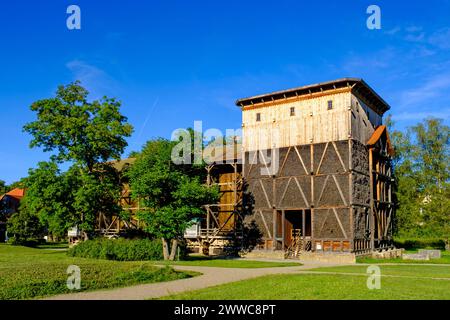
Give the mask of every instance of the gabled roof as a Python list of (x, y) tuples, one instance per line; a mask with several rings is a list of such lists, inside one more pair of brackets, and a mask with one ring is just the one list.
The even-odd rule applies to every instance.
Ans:
[(303, 86), (285, 90), (272, 92), (270, 93), (243, 98), (236, 101), (236, 105), (243, 108), (257, 104), (279, 100), (293, 98), (300, 96), (310, 95), (320, 93), (329, 90), (334, 90), (348, 87), (354, 94), (364, 99), (369, 106), (381, 115), (391, 108), (362, 78), (342, 78), (336, 80)]

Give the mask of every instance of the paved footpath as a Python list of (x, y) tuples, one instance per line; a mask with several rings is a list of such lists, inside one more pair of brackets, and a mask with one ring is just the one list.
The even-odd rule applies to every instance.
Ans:
[(263, 268), (226, 268), (210, 267), (188, 266), (173, 266), (174, 270), (185, 271), (193, 271), (202, 273), (202, 275), (191, 278), (165, 282), (137, 285), (129, 287), (102, 290), (97, 291), (58, 295), (47, 298), (49, 300), (140, 300), (152, 298), (157, 298), (165, 296), (209, 287), (232, 282), (268, 275), (277, 274), (289, 274), (296, 273), (313, 268), (329, 266), (336, 266), (336, 264), (312, 263), (305, 263), (301, 266), (289, 267)]

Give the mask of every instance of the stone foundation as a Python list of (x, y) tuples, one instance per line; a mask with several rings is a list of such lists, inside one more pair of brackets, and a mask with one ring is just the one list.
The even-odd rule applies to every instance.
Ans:
[(391, 249), (387, 250), (378, 252), (372, 252), (370, 255), (370, 257), (377, 259), (387, 259), (400, 258), (404, 255), (403, 254), (404, 249)]
[(278, 260), (282, 259), (285, 259), (284, 255), (284, 251), (278, 250), (275, 251), (271, 250), (267, 250), (257, 249), (249, 252), (243, 253), (241, 255), (242, 257), (249, 258), (255, 258), (274, 259)]
[[(293, 258), (292, 260), (306, 261), (311, 262), (335, 263), (342, 264), (352, 264), (356, 263), (356, 256), (354, 253), (336, 252), (305, 252), (300, 254), (297, 258)], [(255, 250), (241, 255), (246, 258), (269, 259), (274, 259), (276, 260), (285, 259), (285, 252), (281, 250)]]
[(435, 250), (419, 249), (418, 252), (419, 254), (428, 255), (430, 259), (437, 259), (441, 258), (441, 250)]
[(334, 252), (305, 252), (300, 254), (298, 258), (300, 261), (317, 262), (329, 263), (346, 264), (356, 264), (356, 256), (354, 253)]

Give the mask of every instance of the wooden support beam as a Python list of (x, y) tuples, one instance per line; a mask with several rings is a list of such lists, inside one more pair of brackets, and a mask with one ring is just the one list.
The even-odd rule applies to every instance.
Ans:
[(282, 227), (282, 250), (286, 249), (285, 248), (285, 231), (286, 233), (285, 226), (285, 210), (282, 210), (282, 215), (281, 219)]
[(273, 231), (273, 238), (272, 236), (273, 241), (272, 246), (272, 250), (276, 250), (277, 242), (276, 238), (277, 228), (277, 213), (276, 209), (273, 209), (272, 216), (273, 214), (273, 228), (272, 233)]
[[(374, 250), (375, 246), (374, 235), (375, 237), (375, 223), (374, 202), (374, 187), (373, 174), (370, 174), (370, 192), (369, 190), (370, 198), (370, 246), (370, 250)], [(373, 168), (373, 148), (369, 148), (369, 172), (371, 172)]]

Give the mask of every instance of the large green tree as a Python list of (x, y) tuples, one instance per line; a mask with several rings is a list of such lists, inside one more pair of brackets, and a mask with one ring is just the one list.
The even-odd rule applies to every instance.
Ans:
[(56, 97), (37, 101), (32, 104), (31, 108), (37, 115), (37, 120), (24, 126), (24, 130), (33, 136), (30, 147), (41, 147), (46, 151), (54, 151), (54, 159), (60, 161), (73, 161), (85, 166), (89, 172), (93, 172), (96, 164), (113, 159), (119, 159), (127, 144), (125, 138), (131, 136), (133, 129), (131, 125), (127, 122), (127, 118), (120, 113), (121, 103), (113, 98), (104, 98), (88, 103), (88, 92), (78, 81), (65, 86), (61, 86), (57, 89)]
[(39, 218), (41, 223), (47, 227), (49, 234), (55, 237), (60, 237), (64, 235), (68, 228), (75, 224), (75, 220), (73, 206), (73, 194), (72, 190), (78, 187), (74, 179), (70, 179), (70, 175), (61, 173), (56, 163), (52, 162), (39, 162), (37, 169), (29, 169), (29, 175), (26, 179), (27, 192), (25, 197), (21, 203), (21, 211), (26, 209), (32, 212)]
[(143, 202), (144, 210), (138, 214), (145, 223), (145, 230), (153, 236), (162, 239), (164, 259), (174, 260), (179, 242), (183, 236), (185, 229), (191, 224), (192, 218), (206, 214), (202, 206), (208, 203), (214, 203), (218, 197), (218, 190), (214, 188), (209, 188), (204, 185), (204, 169), (202, 165), (184, 164), (174, 164), (171, 158), (172, 150), (178, 142), (175, 142), (160, 138), (148, 142), (137, 156), (137, 160), (128, 172), (131, 184), (132, 194), (134, 198)]
[(32, 245), (37, 243), (43, 237), (45, 229), (43, 225), (40, 222), (38, 216), (31, 211), (27, 206), (22, 206), (21, 210), (15, 213), (8, 219), (7, 224), (8, 235), (11, 237), (11, 241), (13, 244), (24, 245)]
[[(104, 97), (100, 100), (88, 101), (88, 92), (78, 81), (65, 86), (59, 86), (55, 97), (37, 101), (32, 104), (31, 109), (37, 116), (36, 120), (24, 126), (24, 131), (32, 136), (30, 147), (41, 147), (45, 151), (52, 152), (51, 160), (58, 163), (66, 161), (70, 162), (74, 165), (66, 176), (55, 171), (54, 167), (44, 168), (35, 175), (43, 174), (46, 178), (36, 184), (42, 183), (49, 198), (53, 199), (55, 206), (70, 203), (72, 212), (78, 216), (72, 220), (78, 220), (86, 239), (94, 227), (95, 216), (100, 212), (109, 215), (117, 214), (121, 211), (117, 204), (120, 193), (120, 186), (115, 180), (117, 173), (107, 162), (112, 159), (119, 159), (127, 145), (126, 138), (131, 136), (133, 129), (125, 117), (120, 112), (121, 103), (113, 98)], [(38, 201), (37, 196), (33, 196), (33, 208), (41, 211), (43, 220), (61, 224), (50, 228), (56, 232), (66, 229), (67, 225), (60, 217), (66, 216), (65, 209), (60, 208), (49, 217), (50, 211), (46, 210), (43, 201)], [(60, 184), (71, 185), (71, 192), (60, 196), (56, 191)]]
[(394, 160), (395, 172), (397, 184), (396, 194), (399, 207), (397, 211), (397, 222), (398, 234), (404, 236), (426, 236), (449, 237), (450, 233), (450, 199), (449, 195), (450, 191), (450, 156), (449, 152), (450, 128), (439, 119), (429, 118), (418, 124), (410, 127), (404, 132), (393, 130), (393, 122), (387, 121), (391, 128), (391, 139), (394, 145), (396, 153)]

